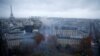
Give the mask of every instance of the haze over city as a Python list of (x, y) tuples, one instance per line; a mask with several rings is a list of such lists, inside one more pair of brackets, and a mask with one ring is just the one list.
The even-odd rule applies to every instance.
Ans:
[(11, 4), (12, 6), (13, 13), (15, 17), (23, 17), (38, 16), (44, 16), (55, 17), (59, 17), (74, 18), (91, 18), (95, 19), (96, 18), (100, 18), (100, 8), (99, 6), (100, 0), (0, 0), (0, 17), (9, 17), (10, 15), (10, 8)]

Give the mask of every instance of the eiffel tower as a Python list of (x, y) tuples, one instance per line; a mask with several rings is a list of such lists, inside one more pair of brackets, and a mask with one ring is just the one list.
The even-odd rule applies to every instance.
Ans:
[(17, 25), (15, 19), (14, 15), (13, 17), (12, 5), (10, 7), (10, 18), (9, 19), (11, 24), (16, 25)]
[(12, 4), (10, 7), (10, 13), (11, 11), (10, 18), (10, 19), (14, 19), (12, 8)]

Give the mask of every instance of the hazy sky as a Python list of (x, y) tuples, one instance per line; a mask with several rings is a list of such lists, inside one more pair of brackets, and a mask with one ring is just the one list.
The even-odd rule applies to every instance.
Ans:
[(10, 15), (10, 5), (12, 4), (13, 9), (13, 13), (15, 17), (22, 17), (37, 16), (45, 16), (60, 17), (70, 17), (75, 18), (73, 17), (78, 18), (100, 18), (100, 5), (99, 7), (100, 0), (0, 0), (0, 17), (9, 17)]

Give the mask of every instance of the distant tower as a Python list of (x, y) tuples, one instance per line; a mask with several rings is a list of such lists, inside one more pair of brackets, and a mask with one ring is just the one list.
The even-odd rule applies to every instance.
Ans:
[(14, 19), (12, 8), (12, 4), (10, 7), (10, 13), (11, 11), (10, 18), (10, 19)]
[(10, 26), (12, 26), (16, 25), (15, 18), (13, 15), (12, 6), (11, 4), (10, 9), (10, 17), (9, 18), (10, 22)]

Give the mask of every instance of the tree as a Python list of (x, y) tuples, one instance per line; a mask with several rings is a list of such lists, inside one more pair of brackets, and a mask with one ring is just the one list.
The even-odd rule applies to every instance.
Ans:
[(3, 27), (1, 21), (0, 23), (0, 55), (3, 56), (8, 56), (8, 54), (7, 43), (5, 39), (4, 40), (5, 36), (4, 38), (4, 32), (2, 30)]
[(92, 39), (91, 36), (89, 36), (87, 37), (82, 39), (80, 45), (80, 50), (82, 53), (83, 54), (90, 56), (92, 56), (91, 43)]

